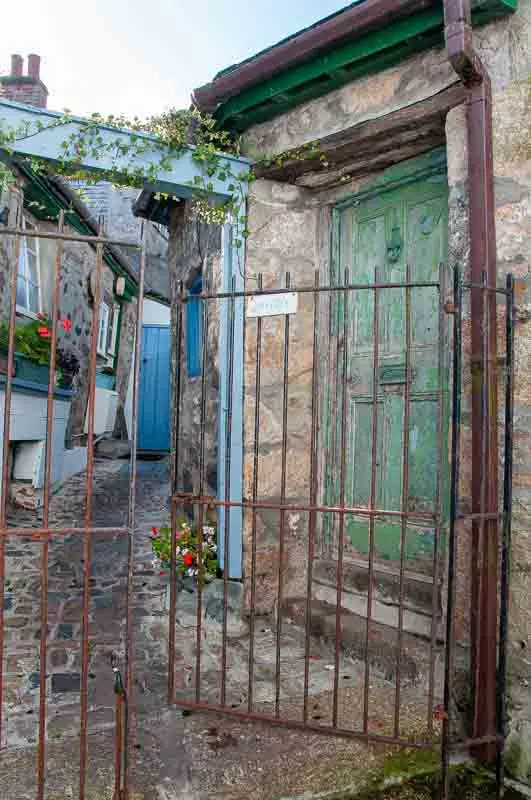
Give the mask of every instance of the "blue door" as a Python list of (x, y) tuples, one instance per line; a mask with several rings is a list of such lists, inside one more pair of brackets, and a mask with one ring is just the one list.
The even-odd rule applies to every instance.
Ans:
[(138, 438), (138, 446), (140, 450), (155, 451), (168, 451), (170, 447), (170, 330), (168, 326), (144, 325), (143, 330), (139, 401)]

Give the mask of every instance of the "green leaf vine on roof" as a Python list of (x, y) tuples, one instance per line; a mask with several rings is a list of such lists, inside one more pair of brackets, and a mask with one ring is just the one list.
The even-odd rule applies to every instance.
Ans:
[[(191, 183), (193, 212), (200, 221), (211, 224), (222, 224), (230, 220), (236, 227), (235, 245), (239, 246), (249, 234), (246, 208), (247, 186), (255, 180), (257, 167), (274, 165), (279, 166), (288, 161), (316, 158), (319, 152), (317, 144), (313, 142), (288, 153), (255, 161), (254, 165), (243, 173), (234, 171), (224, 155), (240, 156), (242, 142), (230, 132), (219, 129), (213, 117), (194, 108), (186, 110), (174, 109), (143, 120), (135, 116), (131, 121), (124, 116), (93, 114), (82, 122), (75, 131), (62, 141), (58, 160), (52, 163), (35, 158), (30, 158), (30, 165), (37, 174), (50, 175), (63, 175), (71, 179), (93, 184), (105, 180), (115, 185), (142, 188), (145, 183), (156, 183), (159, 175), (168, 171), (173, 160), (188, 150), (199, 170)], [(45, 129), (65, 126), (74, 119), (66, 109), (62, 115), (46, 122), (26, 123), (16, 130), (5, 128), (0, 118), (0, 148), (11, 155), (16, 139), (26, 138)], [(227, 184), (230, 197), (223, 205), (215, 204), (211, 198), (215, 179)], [(83, 164), (89, 158), (97, 161), (104, 158), (114, 165), (108, 169), (89, 170)], [(114, 128), (122, 134), (126, 132), (128, 136), (102, 137), (102, 128)], [(142, 162), (141, 157), (149, 152), (151, 158)], [(156, 199), (164, 199), (168, 196), (158, 192)], [(159, 153), (159, 158), (152, 159), (154, 151)]]

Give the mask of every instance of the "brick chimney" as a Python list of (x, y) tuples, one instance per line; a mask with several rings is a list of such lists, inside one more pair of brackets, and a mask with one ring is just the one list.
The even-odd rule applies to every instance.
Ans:
[(19, 55), (14, 53), (11, 57), (11, 71), (9, 75), (0, 76), (0, 96), (17, 102), (42, 108), (47, 106), (48, 91), (40, 78), (40, 56), (36, 54), (29, 54), (28, 59), (28, 74), (24, 76), (23, 71), (24, 59)]

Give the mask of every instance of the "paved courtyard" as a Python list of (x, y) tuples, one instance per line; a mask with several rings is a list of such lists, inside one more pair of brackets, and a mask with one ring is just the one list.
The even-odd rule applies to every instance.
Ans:
[[(132, 740), (129, 753), (134, 798), (205, 800), (212, 797), (275, 800), (283, 796), (351, 784), (375, 767), (382, 750), (349, 740), (227, 719), (196, 712), (185, 714), (167, 705), (168, 577), (153, 567), (149, 535), (152, 526), (168, 521), (168, 468), (165, 460), (138, 462), (138, 505), (134, 583), (133, 636), (135, 691), (132, 700)], [(8, 724), (0, 776), (0, 798), (8, 800), (30, 800), (36, 792), (35, 762), (38, 725), (40, 544), (30, 539), (9, 539), (7, 552), (6, 637), (6, 687), (3, 699)], [(83, 541), (78, 534), (54, 539), (50, 546), (47, 687), (47, 799), (78, 797), (79, 757), (80, 650), (83, 572)], [(94, 535), (91, 572), (88, 796), (92, 800), (112, 797), (115, 700), (110, 656), (123, 654), (126, 604), (127, 537), (116, 532)], [(95, 463), (94, 525), (117, 527), (125, 525), (129, 487), (129, 462), (104, 460)], [(303, 631), (287, 613), (281, 639), (281, 714), (295, 720), (301, 720), (304, 653)], [(196, 648), (196, 595), (185, 591), (179, 595), (177, 611), (176, 692), (189, 699), (195, 696), (194, 675)], [(219, 586), (213, 584), (205, 593), (205, 623), (201, 643), (203, 700), (218, 701), (222, 643), (219, 610)], [(425, 648), (412, 637), (405, 644), (405, 664), (417, 665), (412, 672), (404, 671), (402, 723), (404, 734), (422, 735), (426, 718), (426, 673), (418, 669), (426, 660)], [(249, 637), (247, 624), (235, 611), (229, 618), (227, 702), (237, 710), (247, 707)], [(273, 714), (276, 641), (272, 620), (257, 619), (254, 664), (254, 698), (257, 710)], [(313, 724), (330, 724), (334, 654), (325, 640), (314, 639), (311, 652), (309, 717)], [(340, 658), (339, 724), (358, 728), (362, 720), (364, 666), (357, 653), (345, 651)], [(371, 669), (371, 733), (392, 734), (394, 675), (385, 660), (374, 659)], [(54, 527), (82, 525), (84, 510), (84, 474), (71, 479), (52, 499), (51, 516)], [(18, 511), (9, 524), (30, 527), (37, 522), (34, 512)]]

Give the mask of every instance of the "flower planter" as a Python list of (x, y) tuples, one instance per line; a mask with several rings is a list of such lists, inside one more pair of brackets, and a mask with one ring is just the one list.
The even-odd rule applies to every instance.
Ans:
[(99, 388), (108, 390), (112, 391), (115, 390), (116, 381), (116, 377), (114, 375), (97, 372), (96, 375), (96, 386)]
[[(8, 369), (8, 355), (0, 351), (0, 374), (7, 375)], [(15, 378), (16, 370), (16, 362), (13, 363), (12, 371), (11, 375)]]
[(19, 379), (38, 384), (48, 385), (49, 379), (49, 365), (44, 364), (44, 365), (34, 363), (22, 354), (15, 354), (16, 366), (16, 377)]

